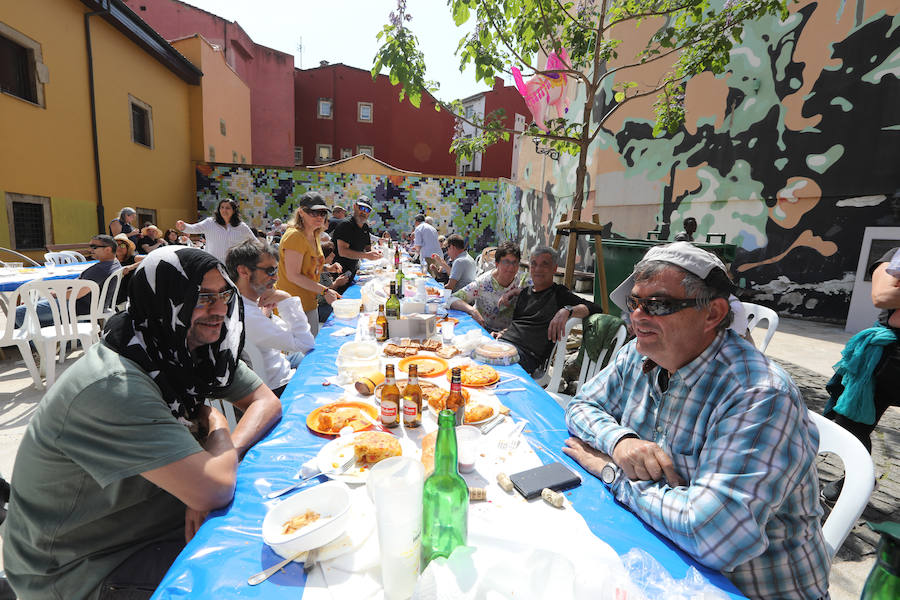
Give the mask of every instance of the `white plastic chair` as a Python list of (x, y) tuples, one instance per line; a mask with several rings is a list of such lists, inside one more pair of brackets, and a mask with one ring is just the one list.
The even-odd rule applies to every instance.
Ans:
[(830, 452), (836, 454), (842, 461), (845, 473), (845, 481), (837, 501), (822, 527), (827, 549), (831, 558), (835, 556), (866, 507), (874, 487), (875, 473), (872, 458), (863, 445), (854, 435), (832, 421), (817, 413), (809, 411), (810, 419), (818, 429), (820, 439), (818, 453)]
[[(100, 294), (100, 298), (99, 315), (98, 320), (101, 324), (118, 312), (117, 300), (123, 276), (124, 268), (120, 268), (115, 271), (105, 280)], [(84, 317), (79, 317), (79, 320), (88, 320)]]
[(61, 252), (48, 252), (44, 254), (44, 258), (45, 262), (50, 262), (55, 265), (64, 265), (74, 263), (75, 261), (74, 257), (68, 255)]
[(84, 255), (76, 251), (66, 250), (62, 251), (59, 251), (59, 253), (70, 257), (73, 259), (73, 262), (86, 262), (86, 259)]
[(767, 332), (763, 342), (758, 350), (764, 353), (768, 345), (775, 333), (779, 324), (779, 318), (777, 313), (773, 310), (767, 307), (761, 305), (745, 302), (741, 302), (746, 312), (748, 321), (748, 332), (751, 332), (763, 320), (767, 321)]
[(565, 364), (567, 339), (573, 327), (582, 323), (582, 319), (573, 317), (566, 322), (564, 334), (561, 340), (556, 343), (547, 364), (544, 368), (544, 374), (537, 381), (537, 383), (552, 393), (558, 390), (559, 384), (562, 378), (562, 374)]
[[(99, 286), (93, 281), (82, 279), (33, 280), (20, 287), (21, 296), (26, 308), (25, 326), (33, 335), (32, 340), (37, 348), (45, 374), (47, 387), (51, 386), (55, 380), (56, 344), (60, 344), (59, 360), (60, 364), (65, 360), (68, 342), (80, 341), (85, 350), (99, 339)], [(50, 299), (49, 304), (53, 318), (53, 326), (39, 327), (35, 305), (42, 299)], [(88, 319), (81, 321), (77, 318), (76, 309), (77, 296), (84, 287), (89, 290), (89, 310)]]
[(11, 293), (8, 301), (4, 294), (0, 293), (0, 309), (2, 313), (3, 322), (0, 322), (0, 348), (16, 345), (32, 378), (34, 387), (42, 390), (43, 385), (38, 366), (35, 362), (29, 343), (33, 338), (33, 331), (24, 325), (18, 328), (15, 327), (15, 310), (20, 301), (22, 293), (28, 293), (28, 289), (22, 290), (24, 286)]
[[(614, 339), (609, 347), (603, 349), (599, 355), (597, 361), (591, 361), (586, 353), (583, 358), (579, 377), (576, 383), (576, 393), (584, 383), (598, 374), (601, 370), (607, 355), (610, 355), (607, 364), (612, 361), (615, 356), (623, 346), (627, 337), (627, 327), (623, 324), (618, 328)], [(555, 392), (548, 385), (548, 392), (564, 410), (574, 396)]]

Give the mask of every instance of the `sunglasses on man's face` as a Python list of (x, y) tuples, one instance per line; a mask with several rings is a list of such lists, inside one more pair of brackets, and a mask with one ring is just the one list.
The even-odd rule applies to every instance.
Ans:
[(701, 303), (701, 299), (694, 298), (686, 299), (676, 299), (661, 297), (651, 297), (641, 298), (633, 296), (629, 296), (626, 300), (626, 306), (629, 312), (634, 312), (639, 306), (644, 313), (650, 316), (667, 316), (688, 308), (697, 306)]
[(253, 270), (260, 270), (264, 272), (267, 276), (271, 277), (275, 276), (278, 272), (278, 266), (272, 266), (265, 268), (257, 266), (253, 266)]
[(107, 246), (103, 244), (88, 244), (91, 249), (105, 248), (109, 246)]
[(231, 288), (221, 292), (199, 293), (196, 306), (199, 307), (209, 307), (213, 305), (218, 301), (221, 300), (227, 304), (230, 304), (234, 297), (234, 292)]

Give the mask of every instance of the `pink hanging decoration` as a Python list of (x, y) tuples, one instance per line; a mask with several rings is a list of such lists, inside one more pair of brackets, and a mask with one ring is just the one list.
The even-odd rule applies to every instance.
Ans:
[[(550, 105), (556, 106), (557, 117), (561, 118), (568, 111), (569, 101), (566, 92), (569, 79), (561, 73), (537, 74), (530, 78), (527, 83), (523, 80), (520, 70), (516, 67), (511, 67), (517, 88), (523, 97), (534, 118), (535, 123), (542, 131), (549, 131), (544, 121), (545, 116)], [(555, 52), (551, 52), (548, 57), (545, 69), (550, 70), (568, 69), (569, 58), (565, 48), (561, 48), (559, 55)]]

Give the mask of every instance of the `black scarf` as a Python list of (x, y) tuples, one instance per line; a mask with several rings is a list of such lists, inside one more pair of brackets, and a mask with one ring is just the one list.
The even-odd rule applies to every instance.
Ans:
[[(138, 364), (158, 385), (172, 413), (179, 421), (193, 430), (197, 414), (205, 398), (218, 395), (232, 383), (244, 340), (243, 323), (243, 307), (238, 290), (228, 276), (221, 262), (203, 250), (180, 246), (166, 246), (155, 250), (146, 256), (134, 273), (128, 291), (129, 309), (108, 319), (103, 338), (105, 343), (118, 353)], [(234, 293), (217, 341), (189, 352), (187, 334), (204, 275), (212, 269), (218, 269)]]

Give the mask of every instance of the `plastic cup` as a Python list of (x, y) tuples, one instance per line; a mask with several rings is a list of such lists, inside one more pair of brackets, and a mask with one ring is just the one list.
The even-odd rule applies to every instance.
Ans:
[(422, 497), (424, 477), (424, 466), (419, 460), (400, 456), (386, 459), (378, 463), (370, 470), (367, 483), (367, 492), (374, 502), (381, 557), (382, 582), (385, 596), (390, 600), (411, 598), (419, 573), (421, 546), (422, 512)]
[(442, 341), (447, 344), (452, 343), (454, 336), (454, 326), (455, 324), (451, 321), (444, 321), (441, 325), (441, 329)]
[(474, 470), (482, 434), (478, 428), (468, 425), (456, 426), (458, 461), (459, 472), (468, 473)]

